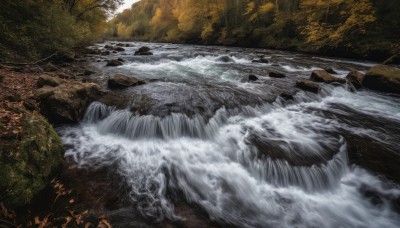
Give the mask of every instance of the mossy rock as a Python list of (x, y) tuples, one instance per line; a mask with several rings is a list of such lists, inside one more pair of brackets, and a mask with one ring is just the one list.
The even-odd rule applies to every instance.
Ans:
[(22, 128), (22, 132), (18, 137), (12, 138), (0, 138), (0, 190), (6, 204), (13, 207), (16, 207), (28, 204), (36, 194), (46, 187), (62, 164), (64, 151), (62, 141), (53, 128), (41, 115), (25, 111), (21, 119)]
[(363, 86), (367, 88), (384, 92), (395, 93), (400, 93), (400, 68), (384, 65), (378, 65), (369, 69), (362, 83)]

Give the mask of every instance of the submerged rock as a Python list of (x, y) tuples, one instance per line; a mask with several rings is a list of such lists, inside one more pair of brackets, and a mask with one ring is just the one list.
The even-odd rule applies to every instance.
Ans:
[(35, 94), (36, 98), (40, 101), (40, 107), (41, 113), (53, 123), (75, 123), (81, 120), (89, 104), (94, 101), (99, 99), (102, 94), (98, 85), (91, 83), (65, 82), (55, 87), (45, 86), (37, 90)]
[(114, 51), (116, 51), (120, 52), (125, 51), (125, 49), (121, 47), (116, 47), (115, 46)]
[(384, 65), (378, 65), (373, 67), (372, 67), (367, 73), (362, 83), (362, 85), (366, 87), (367, 88), (384, 92), (395, 93), (400, 93), (400, 68)]
[(154, 55), (152, 54), (154, 53), (150, 52), (150, 48), (146, 46), (144, 46), (140, 48), (135, 52), (135, 55)]
[(108, 80), (108, 87), (112, 89), (121, 89), (125, 88), (142, 84), (146, 83), (141, 79), (136, 78), (131, 76), (127, 76), (122, 74), (118, 74), (113, 76)]
[[(59, 137), (56, 133), (51, 125), (39, 114), (29, 112), (22, 108), (19, 108), (19, 112), (22, 112), (21, 123), (22, 130), (18, 137), (12, 138), (0, 138), (0, 189), (5, 190), (4, 200), (5, 204), (15, 207), (21, 206), (30, 203), (33, 197), (46, 187), (52, 179), (57, 170), (62, 166), (64, 150), (63, 145)], [(3, 131), (2, 126), (0, 123), (0, 131)]]
[(282, 92), (279, 96), (285, 99), (286, 100), (293, 100), (294, 99), (293, 95), (287, 92)]
[(218, 57), (216, 60), (216, 61), (228, 63), (229, 62), (234, 62), (232, 58), (231, 57), (227, 55), (225, 55)]
[(257, 81), (259, 78), (257, 76), (253, 75), (249, 75), (248, 77), (248, 81)]
[(276, 72), (269, 72), (269, 77), (276, 78), (284, 78), (287, 76), (285, 74)]
[(269, 63), (269, 60), (265, 58), (262, 58), (258, 59), (252, 60), (253, 63), (265, 63), (265, 64)]
[(300, 80), (296, 82), (296, 87), (297, 87), (303, 90), (309, 91), (314, 93), (318, 93), (318, 92), (320, 88), (318, 84), (309, 80)]
[(364, 81), (365, 74), (359, 71), (351, 71), (346, 77), (346, 78), (354, 87), (358, 89), (362, 87), (363, 79)]
[(312, 72), (310, 79), (314, 81), (320, 82), (331, 83), (337, 82), (338, 83), (346, 83), (346, 80), (342, 78), (335, 77), (331, 75), (327, 72), (324, 70), (316, 70)]

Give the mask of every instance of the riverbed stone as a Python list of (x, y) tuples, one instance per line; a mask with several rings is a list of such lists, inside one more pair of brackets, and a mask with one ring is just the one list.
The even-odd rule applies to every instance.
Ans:
[(311, 80), (319, 82), (332, 83), (336, 82), (337, 83), (346, 83), (346, 79), (335, 77), (328, 73), (327, 71), (323, 70), (317, 70), (313, 71), (310, 78)]
[(269, 77), (276, 78), (284, 78), (287, 76), (285, 74), (277, 72), (269, 72)]
[(256, 75), (252, 75), (252, 74), (248, 76), (248, 81), (257, 81), (259, 79)]
[(362, 87), (363, 79), (364, 81), (365, 74), (359, 71), (353, 70), (346, 76), (346, 78), (354, 87), (358, 89)]
[(318, 93), (318, 92), (320, 88), (318, 84), (309, 80), (300, 80), (296, 81), (296, 87), (301, 89), (304, 90), (309, 91), (314, 93)]
[(154, 53), (150, 52), (150, 48), (146, 46), (144, 46), (140, 48), (135, 52), (135, 55), (154, 55), (152, 54)]
[(120, 61), (117, 60), (119, 59), (111, 59), (113, 60), (108, 60), (106, 66), (112, 67), (119, 66), (123, 65), (124, 64)]
[(367, 88), (379, 91), (391, 93), (400, 93), (400, 69), (396, 67), (385, 65), (378, 65), (369, 69), (362, 83), (363, 86)]
[(122, 89), (138, 85), (144, 84), (145, 82), (141, 79), (132, 76), (128, 76), (121, 74), (117, 74), (113, 76), (108, 80), (108, 87), (112, 89)]

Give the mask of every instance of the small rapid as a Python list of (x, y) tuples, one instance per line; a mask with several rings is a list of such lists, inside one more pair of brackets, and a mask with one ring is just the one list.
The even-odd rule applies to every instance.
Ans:
[[(307, 58), (313, 65), (302, 65), (294, 60), (281, 60), (290, 56), (297, 58), (303, 57), (279, 52), (270, 59), (279, 59), (280, 66), (251, 64), (252, 55), (232, 50), (228, 56), (223, 49), (216, 54), (193, 57), (193, 52), (197, 47), (184, 46), (189, 50), (175, 52), (162, 46), (154, 52), (164, 57), (174, 55), (174, 59), (158, 59), (147, 62), (133, 60), (120, 70), (137, 70), (150, 80), (160, 73), (174, 83), (206, 85), (211, 82), (231, 89), (232, 98), (246, 90), (245, 96), (261, 96), (260, 101), (255, 104), (235, 103), (231, 106), (219, 106), (212, 109), (212, 114), (177, 112), (173, 110), (162, 117), (151, 112), (146, 114), (140, 113), (129, 107), (121, 110), (96, 102), (91, 104), (83, 121), (77, 126), (66, 126), (58, 129), (67, 148), (65, 158), (77, 169), (110, 169), (122, 177), (125, 191), (121, 192), (144, 217), (160, 221), (167, 219), (174, 221), (187, 219), (175, 211), (177, 202), (184, 202), (201, 208), (212, 221), (229, 226), (244, 227), (400, 227), (400, 216), (395, 204), (400, 200), (400, 187), (351, 163), (349, 153), (350, 140), (356, 137), (381, 144), (392, 150), (400, 139), (400, 98), (368, 91), (352, 92), (348, 86), (323, 85), (318, 95), (298, 90), (291, 101), (277, 96), (270, 102), (259, 94), (262, 89), (274, 87), (279, 91), (291, 91), (292, 79), (284, 79), (275, 83), (266, 77), (263, 84), (243, 82), (238, 77), (252, 68), (259, 74), (264, 68), (277, 67), (288, 75), (295, 74), (308, 74), (313, 69), (319, 69), (318, 61), (331, 61), (312, 58)], [(348, 66), (359, 63), (343, 61), (344, 66), (338, 70), (345, 75)], [(176, 97), (175, 93), (169, 93), (162, 89), (164, 96)], [(227, 83), (220, 78), (237, 78)], [(154, 100), (160, 102), (165, 100), (153, 95)], [(209, 87), (210, 92), (219, 93), (213, 87)], [(210, 98), (202, 97), (207, 106)], [(192, 96), (191, 92), (180, 96)], [(390, 124), (386, 128), (379, 124)]]

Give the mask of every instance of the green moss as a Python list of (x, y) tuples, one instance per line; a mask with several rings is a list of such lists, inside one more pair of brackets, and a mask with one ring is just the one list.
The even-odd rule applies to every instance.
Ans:
[(1, 139), (0, 148), (0, 177), (0, 188), (8, 192), (5, 200), (7, 204), (14, 206), (19, 206), (29, 203), (35, 194), (42, 190), (51, 180), (55, 172), (62, 164), (64, 151), (61, 140), (50, 124), (40, 115), (24, 112), (21, 122), (23, 127), (23, 131), (21, 137), (17, 139)]

